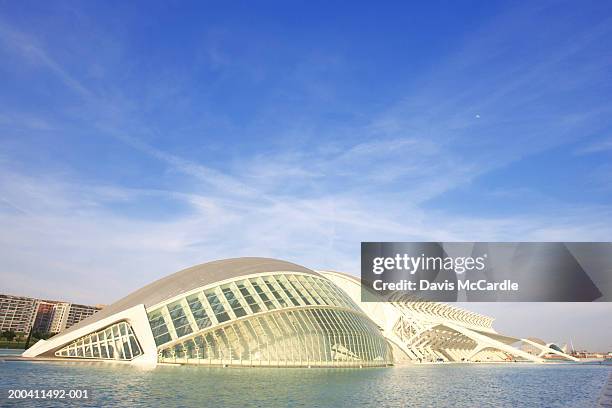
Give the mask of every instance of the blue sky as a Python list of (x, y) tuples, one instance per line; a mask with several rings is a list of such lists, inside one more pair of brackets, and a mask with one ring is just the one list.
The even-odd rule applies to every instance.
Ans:
[[(608, 2), (463, 2), (382, 5), (334, 2), (191, 3), (187, 2), (66, 2), (40, 3), (0, 1), (0, 275), (4, 292), (105, 304), (159, 277), (196, 263), (227, 257), (254, 255), (283, 258), (312, 267), (359, 272), (359, 241), (546, 240), (557, 241), (612, 240), (612, 5)], [(611, 305), (589, 305), (582, 314), (595, 316), (585, 327), (611, 311)], [(556, 321), (561, 305), (540, 305), (542, 321)], [(555, 337), (562, 326), (541, 333)], [(582, 341), (593, 345), (595, 335)]]

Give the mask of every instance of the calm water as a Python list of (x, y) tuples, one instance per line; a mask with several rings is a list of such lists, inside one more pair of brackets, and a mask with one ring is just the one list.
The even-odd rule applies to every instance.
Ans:
[[(7, 388), (63, 389), (88, 388), (91, 394), (89, 400), (74, 402), (74, 406), (128, 406), (151, 407), (159, 406), (238, 407), (249, 406), (272, 407), (329, 407), (334, 406), (347, 407), (373, 406), (382, 407), (590, 407), (595, 404), (612, 368), (608, 366), (566, 365), (458, 365), (448, 364), (401, 367), (382, 369), (323, 369), (219, 368), (166, 366), (150, 370), (96, 363), (41, 363), (0, 361), (0, 406), (54, 406), (48, 401), (19, 401), (11, 403), (7, 400)], [(65, 401), (55, 406), (71, 405)]]

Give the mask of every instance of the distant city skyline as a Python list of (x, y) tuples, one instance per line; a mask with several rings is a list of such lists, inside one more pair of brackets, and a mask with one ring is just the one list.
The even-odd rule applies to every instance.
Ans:
[(100, 310), (104, 305), (91, 306), (57, 300), (43, 299), (26, 296), (0, 293), (0, 332), (11, 331), (27, 336), (31, 334), (49, 333), (53, 334), (61, 332)]
[[(263, 3), (259, 4), (155, 3), (57, 2), (47, 3), (3, 2), (0, 23), (0, 275), (3, 292), (89, 304), (109, 303), (154, 280), (193, 265), (216, 259), (245, 256), (265, 256), (288, 260), (315, 269), (331, 269), (358, 274), (360, 241), (612, 241), (612, 81), (610, 4), (605, 2), (529, 4), (498, 2), (431, 4), (320, 4)], [(592, 304), (468, 304), (470, 311), (488, 310), (503, 331), (561, 340), (568, 336), (588, 349), (609, 349), (612, 336), (611, 303)]]
[[(62, 298), (52, 298), (46, 297), (34, 296), (30, 293), (20, 293), (0, 292), (0, 295), (4, 295), (20, 297), (26, 297), (33, 298), (38, 300), (54, 302), (61, 303), (80, 303), (78, 302), (72, 301), (68, 299)], [(108, 305), (104, 303), (96, 303), (91, 306), (104, 307)], [(39, 288), (34, 290), (30, 292), (44, 292), (44, 289), (42, 290)]]

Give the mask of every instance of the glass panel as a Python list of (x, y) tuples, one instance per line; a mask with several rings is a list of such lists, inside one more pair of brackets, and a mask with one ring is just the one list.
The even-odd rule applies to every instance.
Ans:
[(268, 310), (272, 310), (276, 308), (274, 304), (269, 298), (262, 288), (255, 280), (251, 279), (249, 281), (255, 290), (264, 303)]
[(203, 329), (207, 327), (211, 326), (211, 321), (206, 312), (199, 298), (198, 293), (190, 296), (186, 299), (188, 303), (193, 316), (199, 329)]
[(319, 305), (321, 304), (320, 299), (319, 301), (320, 298), (316, 292), (313, 288), (311, 284), (306, 278), (305, 276), (297, 276), (298, 281), (307, 292), (310, 296), (314, 303), (314, 304)]
[[(148, 314), (151, 328), (155, 341), (158, 346), (172, 340), (160, 309)], [(101, 336), (105, 338), (106, 337), (104, 333), (100, 333)]]
[(129, 339), (132, 351), (133, 357), (139, 356), (141, 353), (141, 351), (139, 345), (138, 345), (134, 336), (130, 336)]
[(299, 300), (295, 299), (294, 295), (288, 288), (284, 282), (283, 284), (284, 277), (280, 276), (276, 279), (278, 284), (284, 292), (294, 306), (300, 306)]
[(143, 353), (130, 326), (124, 322), (119, 322), (101, 331), (89, 334), (78, 339), (67, 345), (55, 353), (56, 356), (79, 358), (87, 358), (110, 359), (130, 360)]
[(321, 288), (315, 279), (309, 276), (307, 277), (305, 277), (305, 278), (312, 289), (311, 292), (314, 296), (316, 296), (322, 305), (329, 305), (333, 304), (329, 302), (328, 299), (327, 293)]
[(300, 284), (294, 276), (289, 279), (289, 283), (294, 290), (295, 294), (296, 292), (300, 298), (305, 305), (311, 305), (310, 301), (307, 297), (308, 293)]
[(195, 348), (195, 343), (193, 339), (188, 339), (190, 340), (187, 340), (183, 343), (185, 351), (186, 357), (189, 358), (194, 358), (196, 357)]
[(168, 310), (178, 338), (191, 333), (192, 331), (187, 317), (182, 307), (181, 301), (177, 301), (167, 306)]
[(237, 318), (242, 317), (246, 315), (246, 313), (244, 309), (232, 291), (230, 287), (226, 287), (221, 289), (230, 306), (234, 312)]
[(178, 344), (162, 349), (159, 355), (160, 361), (172, 361), (174, 355), (196, 356), (196, 351), (200, 357), (197, 363), (202, 364), (260, 365), (331, 366), (378, 366), (392, 363), (390, 347), (371, 322), (359, 314), (342, 310), (314, 308), (303, 308), (293, 311), (284, 311), (254, 316), (185, 340)]
[(218, 322), (221, 323), (230, 320), (229, 314), (225, 311), (224, 307), (217, 296), (214, 292), (210, 291), (211, 292), (206, 292), (206, 296), (209, 303), (213, 311)]
[(276, 287), (274, 286), (273, 281), (271, 277), (264, 277), (264, 282), (267, 287), (274, 297), (282, 307), (286, 307), (287, 303), (280, 293), (278, 292)]
[(125, 358), (129, 360), (132, 359), (131, 351), (130, 351), (128, 342), (124, 340), (123, 345), (123, 351)]
[(253, 312), (253, 313), (257, 313), (261, 311), (261, 308), (254, 297), (246, 286), (242, 283), (238, 283), (237, 286), (245, 300)]

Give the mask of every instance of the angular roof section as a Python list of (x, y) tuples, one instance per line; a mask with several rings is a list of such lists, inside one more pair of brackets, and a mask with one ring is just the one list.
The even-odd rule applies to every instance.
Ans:
[(188, 291), (220, 281), (258, 273), (273, 272), (300, 272), (320, 276), (317, 272), (290, 262), (270, 258), (244, 257), (214, 261), (194, 266), (180, 271), (149, 284), (106, 307), (98, 312), (59, 334), (62, 335), (95, 322), (119, 312), (143, 303), (147, 308)]

